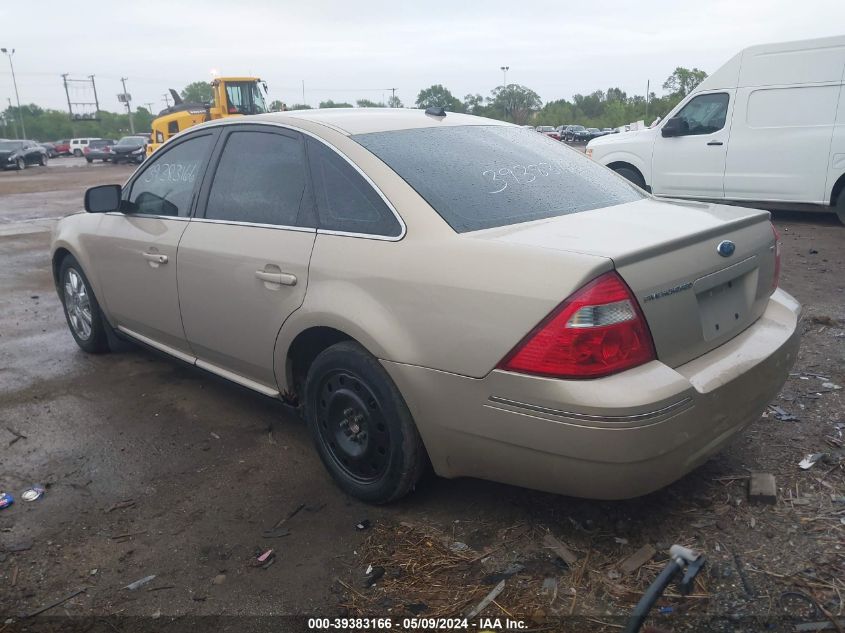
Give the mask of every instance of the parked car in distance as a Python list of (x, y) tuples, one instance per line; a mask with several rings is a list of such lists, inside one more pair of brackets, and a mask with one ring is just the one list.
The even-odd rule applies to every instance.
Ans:
[(556, 140), (560, 140), (560, 135), (558, 131), (552, 126), (537, 126), (536, 130)]
[(619, 131), (615, 129), (610, 127), (606, 127), (601, 129), (603, 135), (616, 133)]
[(112, 139), (93, 139), (84, 147), (83, 154), (87, 162), (91, 163), (95, 160), (100, 160), (103, 162), (110, 162), (112, 154), (112, 147), (116, 142)]
[(70, 154), (70, 139), (62, 139), (54, 142), (54, 146), (56, 150), (59, 155), (63, 155)]
[(122, 137), (112, 148), (111, 161), (115, 163), (126, 162), (133, 162), (139, 164), (143, 162), (146, 156), (146, 148), (148, 143), (149, 137), (133, 135)]
[(601, 130), (593, 127), (594, 128), (587, 128), (586, 133), (587, 131), (587, 139), (588, 141), (598, 137), (602, 136)]
[(723, 202), (773, 209), (834, 211), (845, 224), (845, 35), (830, 38), (754, 46), (743, 50), (708, 77), (653, 127), (591, 142), (586, 153), (601, 164), (609, 166), (639, 186), (661, 196)]
[(85, 210), (57, 222), (51, 247), (53, 273), (71, 335), (85, 352), (106, 352), (118, 333), (259, 392), (300, 404), (318, 454), (340, 488), (368, 502), (389, 502), (413, 490), (427, 463), (445, 477), (473, 476), (570, 495), (624, 499), (657, 490), (693, 470), (759, 416), (786, 381), (798, 349), (800, 305), (778, 286), (780, 243), (767, 211), (656, 199), (576, 152), (503, 122), (451, 112), (434, 121), (419, 110), (362, 110), (301, 111), (238, 117), (195, 126), (159, 149), (124, 184), (95, 187), (85, 193)]
[(8, 140), (0, 142), (0, 166), (3, 169), (15, 169), (22, 170), (28, 165), (37, 165), (46, 166), (48, 162), (48, 154), (46, 149), (34, 141), (28, 140)]
[(580, 125), (571, 125), (566, 128), (564, 135), (564, 140), (572, 142), (585, 142), (589, 139), (589, 135), (585, 127)]
[(55, 146), (53, 143), (45, 142), (40, 142), (39, 140), (38, 144), (45, 149), (49, 158), (54, 158), (59, 155), (55, 148)]
[(69, 153), (75, 156), (79, 157), (83, 156), (84, 150), (92, 140), (100, 140), (98, 136), (95, 138), (75, 138), (70, 140), (69, 147)]

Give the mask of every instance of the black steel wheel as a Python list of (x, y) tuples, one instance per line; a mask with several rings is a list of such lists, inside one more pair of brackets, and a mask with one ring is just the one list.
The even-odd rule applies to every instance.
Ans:
[(318, 452), (324, 464), (340, 487), (353, 496), (371, 503), (386, 503), (404, 496), (415, 486), (422, 472), (425, 461), (424, 449), (409, 411), (400, 393), (380, 363), (356, 342), (344, 341), (328, 348), (318, 355), (310, 367), (305, 387), (305, 416)]

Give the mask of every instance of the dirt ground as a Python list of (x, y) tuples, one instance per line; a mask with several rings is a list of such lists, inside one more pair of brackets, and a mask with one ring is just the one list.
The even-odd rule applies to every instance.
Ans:
[[(782, 285), (805, 305), (803, 345), (793, 374), (771, 409), (728, 449), (674, 485), (644, 498), (623, 502), (597, 502), (550, 495), (482, 481), (427, 479), (409, 498), (388, 507), (369, 507), (342, 494), (332, 483), (314, 451), (304, 425), (275, 402), (139, 348), (93, 358), (79, 351), (68, 332), (49, 272), (49, 229), (55, 219), (79, 207), (86, 186), (125, 181), (132, 169), (59, 158), (48, 167), (0, 174), (0, 490), (15, 494), (16, 504), (0, 511), (0, 632), (23, 629), (41, 620), (18, 619), (80, 590), (73, 598), (46, 612), (47, 616), (145, 616), (163, 631), (172, 623), (201, 615), (461, 616), (504, 580), (504, 588), (482, 615), (515, 618), (536, 630), (615, 631), (665, 563), (669, 544), (680, 543), (703, 550), (709, 562), (689, 598), (671, 588), (653, 622), (666, 629), (714, 631), (793, 630), (789, 617), (814, 622), (845, 615), (845, 467), (841, 464), (845, 405), (845, 228), (825, 214), (776, 214), (775, 220), (784, 242)], [(775, 474), (779, 493), (776, 505), (754, 504), (747, 500), (747, 476), (752, 470)], [(630, 574), (622, 573), (620, 563), (647, 544), (657, 553)], [(543, 544), (549, 532), (575, 555), (567, 565)], [(47, 487), (42, 500), (22, 501), (19, 493), (35, 483)], [(806, 454), (828, 454), (807, 471), (797, 465)], [(271, 566), (255, 566), (256, 554), (272, 548), (275, 556)], [(134, 591), (124, 587), (153, 574), (155, 578)], [(364, 575), (369, 565), (374, 569), (372, 587)], [(105, 630), (131, 630), (118, 621)]]

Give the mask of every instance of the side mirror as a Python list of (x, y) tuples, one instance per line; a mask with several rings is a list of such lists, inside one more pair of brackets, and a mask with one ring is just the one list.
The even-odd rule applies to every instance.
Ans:
[(121, 185), (103, 185), (87, 189), (84, 198), (84, 207), (87, 212), (92, 213), (102, 213), (118, 211), (120, 209)]
[(683, 119), (679, 117), (673, 117), (668, 119), (661, 129), (661, 133), (663, 137), (674, 137), (683, 135), (688, 129), (688, 123)]

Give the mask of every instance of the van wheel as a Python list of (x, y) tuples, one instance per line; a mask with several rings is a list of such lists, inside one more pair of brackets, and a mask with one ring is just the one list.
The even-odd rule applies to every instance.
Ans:
[(78, 149), (74, 149), (73, 151), (73, 155), (76, 157), (81, 157), (82, 155), (82, 151)]
[(838, 196), (837, 203), (834, 209), (840, 222), (845, 225), (845, 190), (841, 190)]
[(637, 170), (629, 167), (620, 166), (613, 168), (615, 172), (628, 180), (642, 189), (647, 188), (643, 177)]
[(110, 350), (103, 317), (97, 300), (85, 275), (76, 259), (69, 254), (62, 261), (59, 272), (60, 288), (60, 296), (69, 328), (73, 337), (80, 348), (86, 352), (95, 354), (104, 353)]
[(355, 342), (343, 341), (328, 348), (319, 354), (309, 369), (305, 386), (305, 413), (306, 421), (322, 461), (339, 486), (349, 494), (369, 503), (382, 504), (401, 498), (413, 489), (420, 477), (426, 462), (424, 449), (411, 415), (399, 391), (377, 359)]

